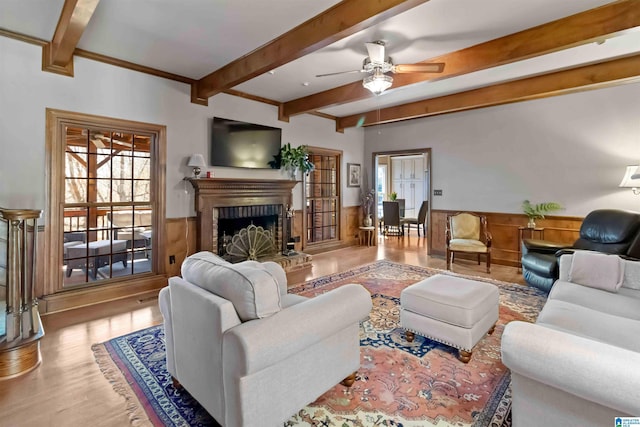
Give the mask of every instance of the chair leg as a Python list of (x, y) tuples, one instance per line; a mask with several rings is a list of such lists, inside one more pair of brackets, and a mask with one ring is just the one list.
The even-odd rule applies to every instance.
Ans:
[(339, 383), (342, 385), (346, 387), (351, 387), (354, 383), (356, 379), (356, 372), (354, 372), (348, 376), (343, 380)]
[(491, 253), (489, 252), (488, 251), (486, 256), (487, 258), (487, 273), (490, 273), (491, 261)]
[(451, 269), (451, 265), (450, 267), (451, 261), (451, 256), (452, 256), (451, 252), (447, 247), (446, 252), (446, 269), (449, 270)]

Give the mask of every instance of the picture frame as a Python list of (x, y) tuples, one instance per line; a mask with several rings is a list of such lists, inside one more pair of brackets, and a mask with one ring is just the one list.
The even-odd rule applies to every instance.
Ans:
[(361, 165), (354, 163), (347, 163), (347, 187), (361, 187)]

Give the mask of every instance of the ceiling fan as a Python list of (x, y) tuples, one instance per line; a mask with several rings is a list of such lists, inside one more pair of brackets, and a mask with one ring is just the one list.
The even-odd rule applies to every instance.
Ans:
[(393, 84), (393, 78), (385, 73), (439, 73), (443, 71), (445, 63), (393, 64), (391, 57), (385, 56), (385, 45), (384, 41), (374, 41), (365, 43), (369, 56), (364, 59), (362, 69), (349, 71), (323, 74), (318, 75), (315, 77), (323, 77), (351, 73), (366, 73), (370, 74), (363, 79), (363, 86), (378, 96)]

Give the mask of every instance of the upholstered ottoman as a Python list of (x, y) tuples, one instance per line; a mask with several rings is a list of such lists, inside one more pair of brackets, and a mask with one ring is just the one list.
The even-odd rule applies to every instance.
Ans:
[(464, 364), (470, 360), (473, 348), (486, 333), (492, 333), (498, 319), (499, 291), (497, 287), (487, 283), (445, 275), (435, 275), (412, 285), (403, 290), (401, 294), (401, 307), (400, 318), (401, 326), (405, 329), (407, 341), (412, 342), (415, 333), (458, 349), (458, 357)]

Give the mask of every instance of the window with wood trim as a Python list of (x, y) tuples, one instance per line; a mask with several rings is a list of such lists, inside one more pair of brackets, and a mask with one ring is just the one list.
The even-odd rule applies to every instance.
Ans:
[(338, 240), (340, 236), (340, 173), (341, 155), (340, 151), (315, 148), (309, 147), (309, 154), (310, 160), (315, 166), (315, 170), (307, 175), (305, 184), (306, 242), (309, 245)]
[(164, 256), (158, 253), (164, 247), (162, 227), (164, 223), (164, 127), (155, 125), (63, 112), (48, 110), (47, 122), (49, 130), (48, 145), (49, 209), (47, 217), (47, 245), (53, 252), (45, 268), (52, 284), (44, 292), (48, 294), (62, 290), (156, 275), (164, 273), (163, 262)]

